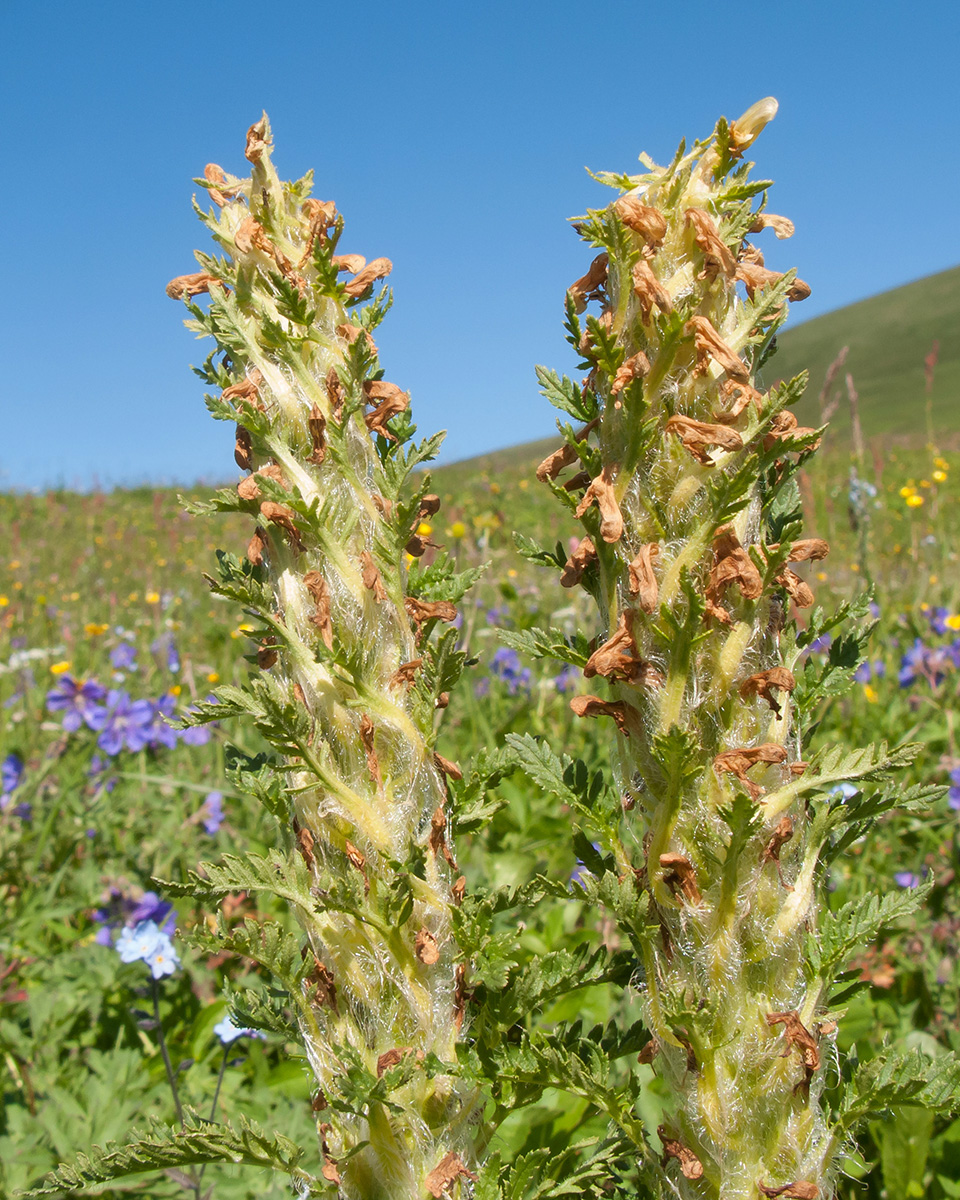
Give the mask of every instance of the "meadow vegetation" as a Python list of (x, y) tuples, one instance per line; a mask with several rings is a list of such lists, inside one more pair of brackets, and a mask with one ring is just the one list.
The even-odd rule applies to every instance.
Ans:
[[(220, 923), (180, 886), (201, 861), (269, 853), (278, 843), (278, 792), (252, 769), (267, 748), (248, 721), (190, 722), (218, 688), (247, 684), (277, 660), (259, 620), (209, 590), (216, 550), (250, 557), (250, 520), (241, 514), (190, 516), (171, 490), (0, 496), (6, 541), (0, 576), (0, 1196), (37, 1185), (44, 1173), (107, 1142), (128, 1143), (135, 1128), (184, 1125), (196, 1141), (221, 1116), (240, 1129), (232, 1165), (178, 1166), (157, 1152), (162, 1170), (105, 1186), (102, 1195), (254, 1197), (289, 1194), (289, 1183), (258, 1166), (280, 1159), (334, 1185), (339, 1166), (314, 1135), (326, 1103), (274, 981), (242, 950), (251, 930), (298, 933), (294, 914), (267, 891), (237, 888), (222, 898)], [(829, 569), (817, 560), (795, 564), (816, 591), (818, 610), (794, 613), (800, 625), (850, 601), (877, 623), (862, 662), (855, 642), (829, 632), (804, 649), (805, 677), (816, 681), (822, 663), (856, 668), (847, 686), (821, 686), (808, 755), (828, 746), (856, 752), (871, 742), (920, 742), (921, 752), (896, 775), (903, 794), (941, 785), (932, 807), (885, 813), (855, 829), (826, 869), (828, 907), (923, 891), (920, 913), (893, 917), (866, 943), (830, 998), (830, 1014), (845, 1012), (837, 1037), (843, 1062), (869, 1063), (890, 1043), (936, 1061), (960, 1049), (959, 759), (954, 713), (960, 688), (960, 452), (943, 428), (939, 394), (954, 367), (952, 342), (923, 367), (903, 360), (904, 393), (873, 402), (874, 380), (860, 377), (852, 334), (850, 357), (820, 394), (818, 416), (832, 408), (839, 420), (797, 475), (806, 534), (830, 543)], [(529, 563), (531, 541), (572, 556), (583, 532), (535, 476), (544, 447), (529, 446), (436, 470), (418, 528), (419, 574), (429, 572), (444, 549), (458, 572), (483, 572), (459, 609), (456, 639), (469, 667), (443, 707), (438, 764), (482, 762), (514, 735), (537, 735), (605, 780), (614, 777), (613, 745), (570, 708), (589, 689), (579, 670), (523, 657), (526, 632), (551, 627), (601, 646), (608, 633), (588, 599)], [(575, 816), (544, 772), (520, 772), (507, 759), (459, 810), (455, 853), (470, 893), (546, 881), (534, 906), (496, 909), (487, 939), (465, 949), (487, 994), (548, 962), (616, 963), (630, 958), (621, 926), (587, 898), (591, 879), (608, 871), (588, 813)], [(508, 1098), (495, 1088), (479, 1105), (497, 1128), (488, 1154), (515, 1165), (511, 1198), (566, 1194), (535, 1183), (542, 1166), (570, 1159), (569, 1179), (597, 1189), (623, 1147), (604, 1150), (608, 1115), (594, 1092), (516, 1084)], [(895, 1089), (856, 1150), (848, 1145), (840, 1195), (960, 1197), (960, 1123)], [(622, 1048), (641, 1009), (637, 989), (604, 966), (594, 983), (551, 999), (541, 980), (539, 1028)], [(657, 1129), (670, 1100), (640, 1045), (640, 1073), (609, 1067), (610, 1109), (628, 1095), (644, 1128)], [(400, 1087), (417, 1069), (401, 1049), (368, 1086)], [(824, 347), (812, 394), (840, 347), (813, 321), (806, 338)], [(326, 969), (316, 960), (317, 1008), (338, 1011)], [(838, 1089), (838, 1060), (829, 1059), (825, 1090)], [(576, 1142), (595, 1156), (580, 1178)], [(505, 1025), (521, 1037), (533, 1008)], [(836, 804), (858, 795), (856, 786), (838, 783)], [(467, 1168), (444, 1179), (432, 1172), (436, 1197)], [(774, 357), (765, 368), (771, 378), (792, 374)], [(798, 1183), (766, 1193), (801, 1197)]]

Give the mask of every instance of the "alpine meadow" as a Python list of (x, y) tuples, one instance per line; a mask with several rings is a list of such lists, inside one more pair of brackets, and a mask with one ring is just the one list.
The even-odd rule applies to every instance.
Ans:
[(557, 438), (430, 470), (444, 435), (415, 425), (416, 402), (377, 347), (391, 304), (389, 247), (355, 247), (332, 179), (285, 181), (265, 114), (225, 158), (240, 174), (210, 162), (195, 181), (203, 248), (173, 264), (167, 290), (204, 348), (197, 399), (236, 436), (223, 487), (0, 494), (6, 541), (0, 576), (0, 1196), (342, 1197), (346, 1200), (667, 1200), (960, 1198), (960, 752), (955, 715), (960, 688), (960, 444), (949, 422), (958, 381), (960, 272), (951, 270), (791, 329), (790, 310), (811, 294), (762, 165), (762, 132), (778, 109), (769, 97), (658, 164), (642, 153), (639, 173), (598, 172), (611, 202), (574, 218), (583, 272), (556, 301), (569, 345), (566, 361), (530, 367), (531, 388), (558, 410)]

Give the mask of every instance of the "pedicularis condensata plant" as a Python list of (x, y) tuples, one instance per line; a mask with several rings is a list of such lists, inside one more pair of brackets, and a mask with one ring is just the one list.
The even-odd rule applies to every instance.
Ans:
[(271, 134), (265, 117), (248, 132), (246, 152), (253, 174), (243, 181), (208, 165), (204, 176), (213, 208), (200, 214), (225, 258), (197, 254), (202, 271), (172, 280), (166, 291), (191, 307), (189, 326), (218, 343), (200, 374), (216, 391), (207, 400), (214, 417), (236, 423), (236, 461), (245, 474), (238, 486), (219, 493), (211, 508), (249, 513), (254, 527), (245, 560), (222, 554), (216, 592), (241, 603), (255, 627), (255, 671), (244, 689), (221, 688), (196, 719), (244, 714), (279, 753), (273, 762), (236, 759), (239, 781), (272, 810), (288, 833), (289, 851), (210, 866), (192, 890), (215, 896), (239, 888), (264, 888), (289, 900), (307, 937), (307, 947), (282, 944), (251, 925), (239, 935), (224, 932), (221, 943), (263, 961), (286, 983), (317, 1087), (314, 1103), (323, 1137), (326, 1179), (349, 1197), (414, 1197), (470, 1176), (477, 1090), (452, 1076), (466, 999), (465, 971), (451, 930), (451, 912), (464, 896), (447, 825), (447, 779), (462, 772), (434, 751), (438, 719), (465, 658), (455, 650), (455, 605), (472, 577), (455, 575), (442, 554), (427, 571), (407, 571), (403, 560), (422, 557), (427, 542), (417, 528), (440, 507), (423, 476), (410, 483), (412, 469), (435, 454), (439, 437), (412, 446), (407, 392), (383, 377), (373, 333), (389, 306), (389, 292), (371, 293), (392, 268), (389, 260), (339, 252), (343, 220), (333, 203), (309, 198), (310, 178), (282, 184), (271, 163)]
[[(584, 536), (570, 557), (521, 543), (528, 556), (558, 566), (564, 587), (582, 586), (595, 599), (601, 624), (593, 641), (542, 632), (512, 637), (513, 645), (575, 663), (605, 694), (576, 696), (573, 711), (614, 725), (622, 813), (607, 813), (600, 853), (584, 848), (586, 893), (616, 914), (641, 963), (637, 979), (650, 1038), (638, 1056), (657, 1075), (665, 1103), (655, 1161), (647, 1129), (639, 1142), (652, 1191), (689, 1197), (829, 1196), (852, 1130), (864, 1114), (911, 1093), (925, 1103), (947, 1102), (953, 1065), (941, 1076), (912, 1057), (838, 1072), (836, 979), (852, 950), (917, 896), (863, 899), (831, 915), (822, 902), (826, 866), (886, 808), (924, 802), (931, 790), (884, 792), (882, 782), (911, 752), (877, 747), (848, 756), (828, 746), (807, 761), (803, 725), (819, 701), (846, 686), (867, 630), (835, 636), (826, 665), (818, 666), (803, 654), (815, 639), (866, 613), (866, 600), (826, 619), (795, 567), (825, 558), (827, 543), (802, 534), (797, 469), (817, 448), (821, 430), (800, 427), (789, 407), (802, 395), (804, 376), (767, 389), (761, 381), (790, 300), (803, 300), (811, 291), (793, 272), (768, 269), (757, 235), (791, 236), (792, 222), (765, 210), (769, 181), (752, 181), (742, 156), (777, 110), (767, 99), (660, 168), (642, 155), (643, 174), (597, 176), (620, 194), (608, 207), (576, 220), (577, 231), (600, 252), (566, 294), (567, 330), (588, 374), (580, 385), (541, 368), (544, 394), (581, 427), (560, 424), (565, 442), (537, 471), (583, 525)], [(557, 793), (575, 791), (576, 771), (557, 762)], [(857, 792), (845, 796), (837, 785), (854, 780)]]

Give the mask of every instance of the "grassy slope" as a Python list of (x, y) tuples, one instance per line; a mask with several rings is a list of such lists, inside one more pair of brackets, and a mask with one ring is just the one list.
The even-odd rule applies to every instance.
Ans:
[[(806, 368), (811, 372), (808, 393), (796, 412), (802, 423), (816, 424), (819, 413), (818, 398), (829, 365), (844, 345), (850, 346), (845, 369), (851, 372), (860, 398), (861, 419), (866, 436), (883, 434), (904, 435), (925, 433), (925, 405), (924, 360), (936, 338), (941, 343), (932, 396), (935, 433), (956, 433), (960, 424), (960, 267), (956, 267), (808, 321), (783, 333), (777, 354), (765, 365), (765, 382), (791, 377)], [(850, 425), (845, 397), (833, 420), (833, 429), (845, 431)]]

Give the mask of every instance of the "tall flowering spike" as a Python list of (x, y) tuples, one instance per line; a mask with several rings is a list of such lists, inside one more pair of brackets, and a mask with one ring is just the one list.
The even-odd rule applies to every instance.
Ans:
[[(817, 883), (840, 826), (865, 818), (831, 792), (842, 778), (877, 779), (902, 759), (877, 750), (843, 758), (830, 751), (805, 764), (797, 718), (841, 661), (806, 670), (803, 654), (823, 614), (801, 633), (788, 615), (813, 604), (812, 591), (792, 566), (827, 555), (824, 541), (802, 538), (797, 468), (817, 447), (820, 431), (800, 427), (789, 406), (802, 394), (803, 377), (768, 390), (759, 375), (791, 300), (810, 293), (794, 272), (766, 268), (764, 228), (788, 237), (793, 224), (765, 211), (767, 182), (752, 182), (742, 155), (777, 109), (768, 99), (661, 168), (644, 156), (645, 174), (599, 176), (621, 194), (608, 207), (577, 219), (576, 229), (600, 254), (567, 294), (567, 329), (587, 374), (580, 385), (540, 368), (544, 393), (582, 428), (561, 423), (564, 445), (537, 473), (582, 524), (586, 537), (563, 569), (562, 584), (584, 587), (597, 602), (601, 624), (580, 666), (599, 694), (575, 697), (572, 710), (614, 735), (625, 826), (611, 835), (610, 875), (583, 888), (623, 918), (624, 931), (640, 954), (649, 1042), (641, 1057), (659, 1075), (666, 1108), (658, 1139), (639, 1146), (659, 1192), (687, 1197), (830, 1196), (837, 1158), (857, 1104), (832, 1123), (824, 1102), (825, 1070), (835, 1055), (827, 995), (848, 944), (832, 959), (809, 950), (818, 923)], [(622, 898), (624, 887), (636, 887), (647, 914), (644, 925)], [(561, 637), (566, 662), (579, 652)]]
[(205, 508), (249, 513), (252, 533), (244, 561), (221, 553), (218, 593), (241, 603), (254, 625), (251, 681), (242, 689), (225, 687), (195, 712), (196, 721), (246, 713), (278, 752), (270, 772), (240, 756), (237, 779), (271, 808), (287, 831), (287, 853), (243, 860), (207, 872), (221, 893), (232, 885), (271, 888), (292, 903), (307, 939), (291, 988), (306, 1051), (317, 1082), (315, 1100), (328, 1178), (348, 1197), (422, 1198), (441, 1168), (451, 1181), (470, 1172), (474, 1095), (454, 1074), (467, 983), (451, 928), (451, 908), (462, 896), (447, 825), (445, 776), (459, 771), (434, 753), (438, 699), (462, 665), (450, 624), (469, 578), (454, 575), (441, 554), (428, 572), (405, 572), (405, 559), (424, 552), (416, 527), (439, 503), (410, 472), (435, 453), (440, 437), (412, 446), (407, 394), (382, 372), (372, 333), (389, 306), (389, 293), (373, 289), (392, 270), (389, 260), (339, 252), (343, 221), (334, 204), (309, 197), (311, 179), (281, 183), (271, 162), (271, 132), (265, 116), (246, 136), (251, 177), (235, 178), (211, 163), (202, 181), (215, 207), (198, 211), (223, 255), (196, 254), (202, 270), (173, 279), (166, 292), (189, 303), (188, 326), (218, 343), (200, 374), (217, 392), (206, 401), (215, 418), (236, 423), (235, 457), (244, 477)]

